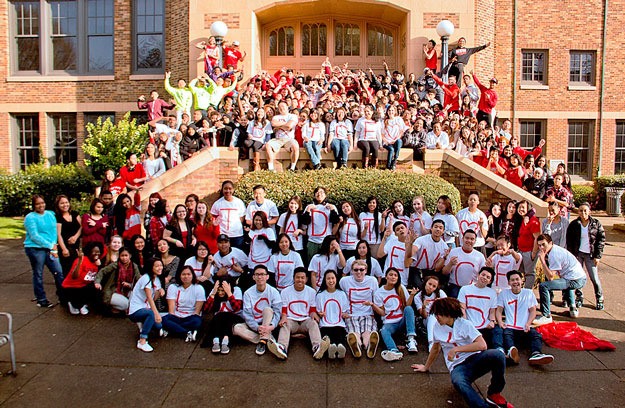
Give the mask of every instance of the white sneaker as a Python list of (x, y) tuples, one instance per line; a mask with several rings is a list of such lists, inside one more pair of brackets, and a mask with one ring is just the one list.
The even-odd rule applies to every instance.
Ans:
[(324, 336), (321, 343), (313, 350), (313, 357), (318, 360), (322, 358), (330, 346), (330, 340), (328, 336)]
[(339, 344), (337, 347), (337, 353), (336, 357), (339, 359), (343, 359), (345, 358), (347, 349), (346, 348), (343, 344)]
[(164, 338), (168, 336), (168, 332), (165, 330), (161, 328), (159, 331), (159, 336)]
[(569, 310), (569, 316), (574, 319), (579, 317), (579, 312), (577, 308)]
[(221, 349), (219, 341), (217, 340), (218, 341), (214, 341), (212, 347), (211, 351), (214, 353), (220, 353)]
[(418, 351), (417, 343), (415, 339), (413, 338), (408, 341), (407, 346), (408, 351), (413, 353), (417, 353)]
[(337, 348), (336, 344), (330, 344), (328, 351), (328, 358), (331, 359), (335, 359), (337, 355)]
[(89, 310), (87, 306), (88, 305), (84, 305), (84, 306), (80, 308), (80, 313), (81, 315), (85, 315), (89, 314)]
[(270, 352), (276, 356), (278, 358), (282, 360), (286, 360), (287, 358), (287, 354), (285, 349), (283, 345), (279, 343), (272, 339), (268, 339), (267, 346)]
[(369, 345), (367, 349), (367, 357), (371, 359), (375, 358), (376, 353), (380, 338), (379, 339), (379, 335), (377, 331), (373, 331), (370, 335)]
[(142, 344), (139, 340), (137, 343), (137, 348), (144, 352), (152, 352), (153, 350), (153, 348), (149, 345), (147, 341), (144, 343)]
[(402, 359), (403, 358), (403, 354), (401, 352), (397, 351), (388, 350), (384, 350), (381, 354), (382, 358), (386, 361), (390, 362), (391, 361), (397, 361)]
[(75, 315), (81, 314), (80, 313), (79, 309), (75, 308), (71, 303), (72, 302), (68, 302), (68, 307), (70, 314)]
[(537, 318), (532, 322), (533, 325), (538, 326), (549, 324), (553, 322), (553, 320), (551, 316), (545, 317), (547, 316), (541, 316)]
[(186, 342), (193, 342), (193, 333), (190, 331), (188, 331), (187, 334), (185, 341)]
[(192, 341), (195, 342), (197, 338), (197, 334), (198, 332), (199, 331), (196, 330), (192, 331)]

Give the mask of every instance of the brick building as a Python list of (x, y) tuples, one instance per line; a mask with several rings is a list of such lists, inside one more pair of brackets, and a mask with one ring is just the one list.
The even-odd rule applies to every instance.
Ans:
[(450, 19), (456, 27), (450, 47), (463, 35), (469, 46), (491, 42), (492, 46), (472, 57), (470, 67), (484, 80), (494, 75), (499, 79), (499, 118), (510, 118), (524, 145), (532, 145), (542, 137), (547, 139), (546, 152), (550, 160), (566, 162), (570, 172), (586, 180), (598, 174), (625, 173), (625, 102), (618, 83), (625, 64), (619, 57), (621, 30), (625, 17), (625, 0), (580, 2), (549, 0), (538, 3), (527, 0), (408, 0), (312, 1), (252, 0), (203, 2), (183, 0), (10, 0), (0, 3), (0, 44), (6, 51), (0, 57), (0, 127), (3, 140), (0, 150), (0, 167), (14, 171), (42, 156), (53, 162), (82, 160), (81, 142), (85, 135), (85, 124), (100, 116), (120, 117), (127, 111), (136, 111), (136, 97), (155, 89), (164, 94), (162, 78), (165, 69), (172, 70), (172, 78), (193, 78), (203, 69), (202, 55), (195, 45), (208, 36), (210, 24), (220, 19), (229, 25), (227, 40), (238, 40), (248, 55), (243, 65), (247, 77), (261, 69), (272, 70), (286, 65), (313, 74), (328, 55), (334, 64), (349, 62), (352, 68), (379, 68), (385, 59), (391, 68), (419, 74), (424, 66), (422, 46), (430, 37), (438, 40), (435, 28), (440, 19)]

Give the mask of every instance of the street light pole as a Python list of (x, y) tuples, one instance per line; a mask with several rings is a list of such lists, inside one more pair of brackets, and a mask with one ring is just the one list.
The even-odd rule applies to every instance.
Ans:
[[(438, 23), (436, 29), (436, 33), (440, 36), (441, 40), (441, 70), (447, 66), (449, 54), (448, 49), (448, 41), (451, 36), (454, 32), (455, 28), (452, 22), (448, 20), (443, 20)], [(443, 81), (447, 83), (448, 76), (448, 72), (443, 72)]]
[(227, 25), (221, 21), (216, 21), (211, 24), (210, 28), (210, 32), (213, 37), (215, 37), (216, 43), (219, 48), (220, 53), (219, 62), (219, 67), (223, 69), (223, 38), (227, 35), (228, 29)]

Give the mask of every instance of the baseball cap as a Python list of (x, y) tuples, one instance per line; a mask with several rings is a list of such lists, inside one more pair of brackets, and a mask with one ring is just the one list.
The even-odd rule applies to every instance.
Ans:
[(498, 80), (494, 77), (490, 79), (490, 82), (494, 82), (494, 83), (498, 84)]
[(224, 234), (220, 234), (217, 238), (217, 242), (230, 241), (230, 239), (228, 235)]
[(239, 46), (240, 44), (240, 42), (236, 40), (231, 43), (235, 46)]

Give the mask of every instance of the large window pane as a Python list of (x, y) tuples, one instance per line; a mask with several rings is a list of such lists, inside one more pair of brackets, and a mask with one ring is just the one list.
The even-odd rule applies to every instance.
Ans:
[(138, 45), (138, 51), (137, 64), (138, 68), (161, 68), (163, 58), (162, 54), (163, 44), (163, 35), (137, 35)]
[(540, 141), (543, 137), (543, 121), (520, 121), (520, 146), (525, 149), (532, 149), (537, 146)]
[(587, 177), (590, 175), (590, 168), (589, 157), (591, 134), (591, 126), (590, 122), (580, 121), (570, 121), (568, 125), (568, 143), (567, 166), (567, 170), (569, 174)]
[(35, 113), (34, 115), (19, 115), (15, 116), (17, 135), (17, 147), (20, 163), (20, 168), (25, 169), (27, 165), (38, 163), (40, 159), (39, 144), (39, 126), (38, 117)]
[(368, 26), (367, 38), (368, 42), (367, 46), (368, 52), (368, 56), (374, 56), (393, 57), (393, 35), (391, 31), (386, 28), (378, 26)]
[(293, 27), (285, 26), (286, 27), (281, 27), (270, 32), (269, 41), (269, 56), (294, 56), (294, 31)]
[(570, 56), (570, 82), (584, 83), (590, 85), (594, 85), (595, 53), (592, 51), (571, 51)]
[(77, 162), (77, 149), (76, 126), (76, 114), (56, 114), (55, 115), (51, 115), (53, 123), (55, 142), (54, 150), (57, 164), (62, 163), (67, 164)]
[(360, 28), (357, 24), (341, 23), (337, 23), (335, 26), (335, 55), (340, 56), (360, 56)]
[(113, 51), (114, 47), (113, 40), (113, 0), (89, 0), (88, 7), (88, 67), (89, 71), (113, 71)]
[(136, 69), (144, 70), (161, 71), (163, 67), (164, 53), (164, 0), (135, 0), (135, 45)]
[(40, 7), (38, 2), (15, 2), (13, 4), (15, 15), (15, 35), (17, 58), (17, 67), (18, 71), (40, 71), (40, 49), (39, 31)]
[(317, 24), (304, 24), (302, 27), (302, 55), (307, 56), (321, 56), (326, 55), (327, 26), (324, 24), (315, 23)]
[(95, 36), (89, 38), (89, 71), (109, 71), (113, 70), (113, 40), (112, 36)]
[(53, 70), (70, 70), (72, 71), (77, 69), (77, 3), (74, 1), (55, 1), (50, 2), (51, 12), (51, 29), (53, 65)]

